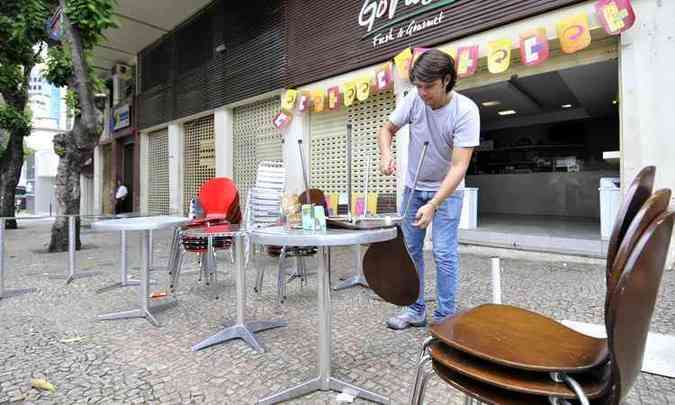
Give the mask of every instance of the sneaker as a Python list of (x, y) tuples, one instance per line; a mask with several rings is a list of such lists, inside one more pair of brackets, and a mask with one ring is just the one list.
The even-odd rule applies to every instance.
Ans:
[(387, 320), (386, 324), (388, 328), (396, 330), (402, 330), (411, 327), (422, 327), (426, 326), (426, 313), (419, 314), (411, 309), (406, 308), (398, 315), (391, 318)]

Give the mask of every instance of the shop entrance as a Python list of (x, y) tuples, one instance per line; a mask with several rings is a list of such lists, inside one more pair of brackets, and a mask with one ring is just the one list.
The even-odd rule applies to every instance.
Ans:
[[(478, 229), (462, 230), (463, 242), (539, 250), (602, 256), (606, 250), (606, 235), (601, 235), (601, 217), (606, 218), (608, 199), (619, 198), (620, 191), (605, 193), (601, 202), (601, 179), (618, 179), (619, 175), (619, 159), (608, 159), (609, 155), (618, 155), (620, 144), (618, 105), (618, 66), (616, 58), (524, 77), (513, 76), (508, 80), (460, 91), (479, 104), (481, 115), (481, 144), (474, 155), (466, 180), (466, 186), (478, 188)], [(611, 190), (615, 182), (603, 180), (603, 186)]]

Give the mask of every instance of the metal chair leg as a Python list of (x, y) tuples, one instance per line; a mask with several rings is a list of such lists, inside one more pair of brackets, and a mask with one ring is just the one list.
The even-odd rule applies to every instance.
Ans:
[(255, 255), (253, 255), (253, 259), (256, 270), (256, 283), (254, 289), (256, 293), (260, 294), (262, 290), (263, 279), (264, 275), (264, 270), (265, 270), (264, 266), (261, 266), (256, 263)]
[(423, 385), (426, 381), (426, 377), (427, 373), (424, 369), (426, 364), (431, 361), (431, 356), (427, 354), (418, 359), (417, 366), (415, 377), (412, 389), (410, 393), (409, 404), (412, 405), (420, 404), (421, 400), (420, 398), (423, 391)]
[(170, 280), (170, 284), (169, 288), (171, 293), (174, 294), (178, 286), (180, 274), (182, 270), (183, 261), (185, 252), (182, 246), (178, 246), (175, 261), (173, 265), (173, 269), (171, 273)]
[(424, 356), (424, 355), (428, 353), (428, 349), (431, 343), (432, 343), (437, 339), (432, 336), (429, 336), (424, 340), (418, 357), (418, 361), (421, 361)]
[(426, 391), (427, 382), (431, 375), (432, 374), (428, 372), (424, 372), (422, 379), (417, 401), (415, 405), (422, 405), (423, 403)]
[(285, 272), (283, 264), (286, 257), (286, 247), (284, 246), (281, 250), (279, 258), (278, 268), (277, 291), (277, 300), (279, 304), (283, 304), (286, 298), (286, 285)]

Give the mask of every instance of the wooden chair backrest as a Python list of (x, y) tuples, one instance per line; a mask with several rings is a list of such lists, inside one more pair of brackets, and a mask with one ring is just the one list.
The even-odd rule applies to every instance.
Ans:
[(667, 257), (668, 248), (671, 242), (675, 213), (669, 211), (661, 214), (648, 226), (628, 258), (626, 265), (610, 298), (609, 307), (609, 321), (607, 326), (612, 372), (611, 390), (608, 404), (619, 405), (626, 397), (636, 380), (641, 368), (649, 328)]

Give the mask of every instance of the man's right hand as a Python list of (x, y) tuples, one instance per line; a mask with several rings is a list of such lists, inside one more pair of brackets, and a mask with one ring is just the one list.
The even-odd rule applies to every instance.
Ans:
[(387, 175), (392, 175), (396, 173), (396, 163), (393, 157), (390, 153), (383, 153), (380, 158), (380, 170), (382, 174)]

